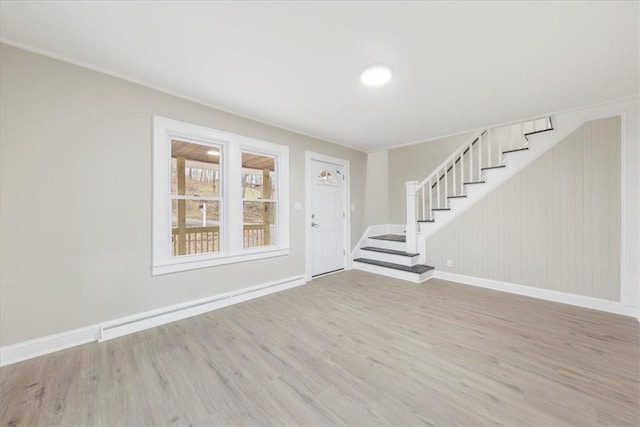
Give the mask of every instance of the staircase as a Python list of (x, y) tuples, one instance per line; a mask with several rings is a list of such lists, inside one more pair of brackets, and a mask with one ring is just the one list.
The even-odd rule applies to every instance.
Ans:
[[(425, 264), (426, 258), (424, 249), (426, 239), (463, 212), (511, 176), (558, 142), (561, 137), (542, 139), (541, 135), (554, 130), (554, 125), (550, 116), (538, 119), (484, 130), (477, 133), (454, 152), (421, 182), (413, 181), (406, 182), (407, 204), (407, 223), (403, 230), (381, 234), (366, 234), (366, 246), (360, 246), (355, 252), (353, 263), (354, 268), (418, 283), (433, 277), (434, 268)], [(575, 128), (569, 122), (565, 127)]]
[(433, 274), (433, 267), (419, 263), (419, 253), (410, 253), (405, 251), (406, 245), (406, 236), (403, 234), (383, 234), (368, 237), (366, 246), (360, 248), (360, 253), (361, 257), (354, 259), (354, 268), (413, 282), (420, 283), (430, 278)]

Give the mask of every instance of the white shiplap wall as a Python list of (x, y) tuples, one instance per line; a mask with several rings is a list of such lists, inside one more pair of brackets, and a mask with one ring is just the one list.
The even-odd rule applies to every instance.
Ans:
[[(553, 148), (533, 162), (452, 222), (427, 240), (427, 262), (438, 270), (615, 301), (620, 300), (621, 136), (621, 123), (620, 116), (587, 122)], [(446, 268), (447, 259), (453, 260), (453, 268)]]

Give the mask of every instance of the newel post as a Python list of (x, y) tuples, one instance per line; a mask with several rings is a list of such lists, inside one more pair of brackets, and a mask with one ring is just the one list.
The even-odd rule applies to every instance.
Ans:
[(406, 188), (407, 204), (406, 245), (406, 252), (413, 253), (417, 253), (417, 199), (417, 191), (418, 181), (407, 181), (405, 184)]

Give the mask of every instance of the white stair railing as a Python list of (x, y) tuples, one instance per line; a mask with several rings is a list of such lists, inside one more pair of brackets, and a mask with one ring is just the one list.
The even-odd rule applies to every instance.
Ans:
[(434, 222), (434, 211), (443, 210), (449, 210), (449, 198), (466, 196), (466, 184), (484, 182), (485, 176), (484, 168), (502, 167), (507, 162), (503, 153), (527, 149), (529, 142), (527, 136), (533, 134), (553, 129), (550, 116), (538, 119), (505, 125), (481, 131), (475, 134), (457, 149), (421, 182), (413, 181), (406, 182), (407, 206), (407, 252), (417, 253), (417, 242), (418, 222)]

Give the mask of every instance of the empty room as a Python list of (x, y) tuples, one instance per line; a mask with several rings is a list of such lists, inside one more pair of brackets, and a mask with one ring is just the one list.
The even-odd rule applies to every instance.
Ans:
[(640, 1), (24, 1), (0, 0), (0, 426), (374, 426), (640, 426)]

